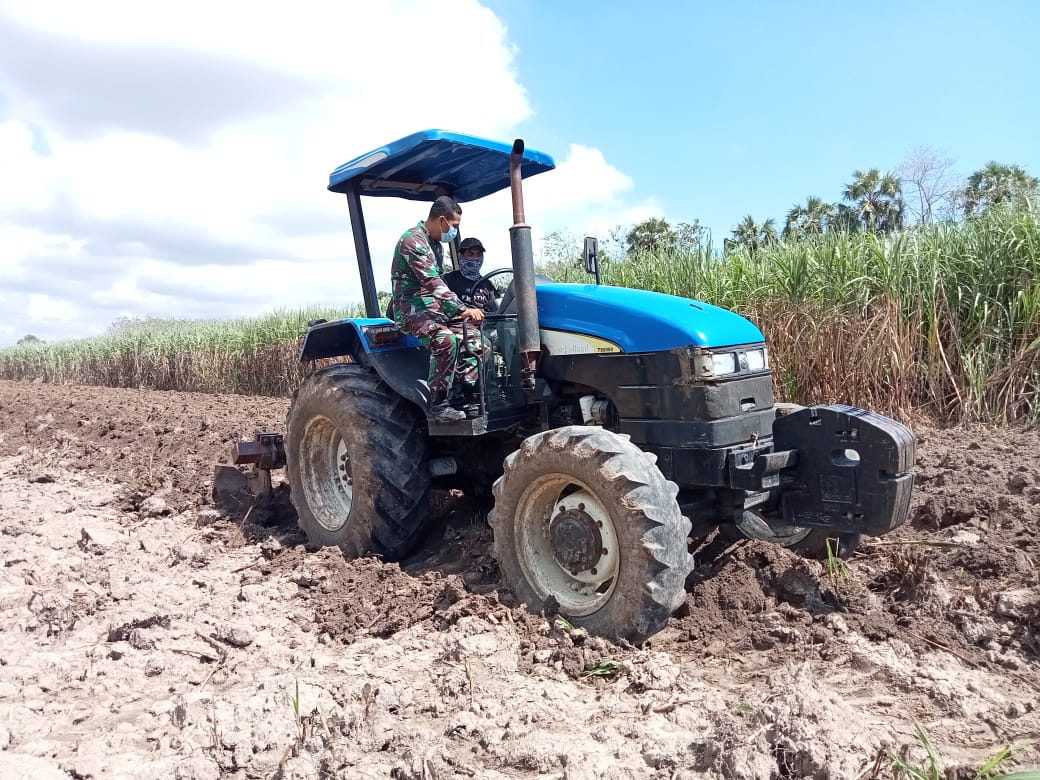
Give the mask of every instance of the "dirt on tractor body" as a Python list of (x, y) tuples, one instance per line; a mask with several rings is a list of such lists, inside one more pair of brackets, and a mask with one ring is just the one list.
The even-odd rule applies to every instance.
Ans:
[(225, 460), (230, 443), (259, 429), (282, 430), (288, 403), (280, 399), (0, 382), (0, 777), (351, 778), (839, 778), (892, 776), (892, 755), (923, 763), (919, 726), (926, 731), (945, 768), (975, 769), (1008, 744), (1015, 752), (1005, 767), (1040, 765), (1040, 480), (1040, 432), (977, 428), (917, 432), (919, 459), (911, 522), (887, 537), (866, 542), (846, 564), (808, 561), (766, 544), (702, 540), (687, 600), (662, 632), (639, 648), (617, 645), (521, 607), (500, 579), (485, 511), (458, 493), (430, 496), (438, 521), (422, 551), (400, 564), (344, 559), (337, 550), (307, 551), (282, 484), (271, 503), (232, 511), (211, 505), (212, 463)]

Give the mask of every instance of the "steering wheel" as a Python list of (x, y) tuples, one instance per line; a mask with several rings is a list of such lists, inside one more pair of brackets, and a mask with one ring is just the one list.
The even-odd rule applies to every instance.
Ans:
[[(481, 277), (473, 283), (471, 289), (475, 289), (497, 276), (505, 274), (513, 274), (513, 268), (500, 268), (491, 271)], [(495, 291), (495, 296), (496, 312), (500, 311), (500, 305), (504, 296), (512, 285), (512, 279), (508, 284), (503, 287), (491, 284)]]

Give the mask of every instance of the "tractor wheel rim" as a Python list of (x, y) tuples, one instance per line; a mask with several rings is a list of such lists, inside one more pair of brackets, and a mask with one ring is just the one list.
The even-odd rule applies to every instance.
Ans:
[[(575, 616), (591, 615), (609, 601), (615, 588), (620, 568), (621, 554), (617, 531), (609, 510), (590, 489), (566, 475), (552, 474), (537, 479), (526, 488), (518, 504), (516, 539), (519, 563), (527, 579), (541, 599), (555, 597), (562, 613)], [(580, 549), (561, 549), (566, 541), (575, 542)], [(570, 524), (564, 532), (560, 530), (560, 523)]]
[(316, 521), (328, 531), (339, 531), (345, 525), (353, 503), (353, 480), (349, 455), (346, 443), (334, 423), (326, 417), (317, 414), (306, 425), (300, 444), (302, 487), (308, 504)]

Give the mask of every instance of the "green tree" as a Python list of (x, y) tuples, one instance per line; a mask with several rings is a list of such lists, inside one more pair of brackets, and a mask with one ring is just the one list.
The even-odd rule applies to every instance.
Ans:
[(962, 192), (963, 211), (967, 217), (983, 211), (993, 206), (1008, 203), (1020, 203), (1036, 197), (1040, 181), (1036, 177), (1030, 176), (1020, 165), (1003, 165), (991, 160), (983, 169), (971, 173)]
[(835, 207), (819, 198), (810, 195), (804, 205), (797, 204), (791, 208), (786, 217), (783, 235), (784, 239), (797, 239), (805, 236), (822, 234), (830, 227), (830, 223), (836, 214)]
[(599, 257), (601, 266), (605, 262), (624, 257), (626, 244), (627, 234), (625, 228), (619, 224), (610, 229), (607, 239), (599, 241)]
[(864, 230), (874, 232), (887, 233), (902, 229), (904, 220), (905, 207), (899, 179), (891, 174), (881, 174), (878, 169), (872, 168), (865, 172), (857, 170), (853, 174), (853, 181), (845, 186), (843, 193), (843, 199), (854, 211), (860, 227)]
[(835, 213), (833, 218), (830, 223), (830, 229), (839, 231), (845, 233), (855, 233), (860, 231), (862, 227), (860, 220), (858, 209), (847, 204), (840, 203), (835, 205)]
[(33, 334), (27, 334), (17, 341), (17, 345), (39, 344), (44, 342)]
[(626, 236), (627, 251), (629, 256), (634, 256), (665, 251), (674, 250), (678, 243), (678, 235), (664, 218), (652, 217), (633, 226)]
[(542, 238), (542, 261), (551, 264), (580, 265), (582, 260), (582, 240), (570, 231), (564, 230), (556, 230), (549, 233)]
[(776, 242), (778, 238), (774, 220), (770, 218), (761, 223), (756, 222), (751, 215), (747, 215), (731, 232), (733, 238), (724, 240), (724, 249), (733, 249), (742, 247), (752, 254), (762, 247)]
[[(551, 232), (542, 237), (540, 262), (548, 266), (556, 265), (582, 267), (584, 236), (567, 229), (560, 229)], [(599, 261), (601, 266), (623, 255), (623, 250), (625, 243), (625, 230), (619, 225), (611, 229), (608, 236), (599, 240)], [(502, 266), (507, 266), (511, 262), (508, 257)]]
[(700, 249), (705, 237), (706, 231), (706, 227), (700, 224), (699, 220), (695, 219), (693, 223), (679, 222), (675, 228), (676, 238), (676, 247), (679, 251), (686, 252), (694, 252)]

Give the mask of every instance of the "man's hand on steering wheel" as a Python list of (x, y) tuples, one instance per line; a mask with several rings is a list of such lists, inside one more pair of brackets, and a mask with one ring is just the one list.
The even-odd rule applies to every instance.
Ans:
[(483, 321), (485, 316), (483, 310), (476, 308), (467, 308), (461, 312), (460, 317), (463, 319), (470, 319), (478, 323)]

